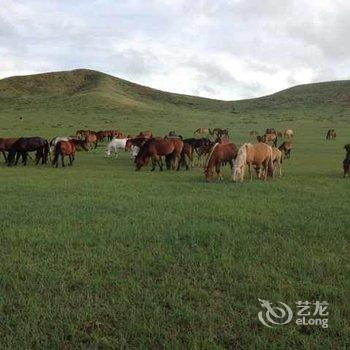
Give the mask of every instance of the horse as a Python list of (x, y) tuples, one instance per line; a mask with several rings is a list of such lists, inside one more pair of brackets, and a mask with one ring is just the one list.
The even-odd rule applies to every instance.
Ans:
[(9, 153), (7, 159), (7, 165), (11, 166), (14, 162), (16, 166), (21, 155), (22, 157), (24, 167), (27, 164), (28, 152), (32, 152), (36, 151), (36, 165), (38, 165), (41, 159), (42, 165), (47, 163), (47, 159), (49, 152), (49, 145), (47, 140), (40, 137), (31, 137), (27, 138), (25, 137), (21, 137), (13, 143), (9, 150)]
[(284, 137), (285, 139), (290, 140), (294, 138), (294, 133), (292, 129), (288, 129), (284, 131)]
[(198, 139), (194, 138), (191, 138), (187, 139), (183, 139), (184, 143), (187, 143), (191, 145), (197, 156), (197, 165), (200, 165), (201, 160), (202, 156), (209, 153), (212, 146), (213, 146), (213, 142), (207, 138), (202, 138)]
[(265, 134), (273, 134), (277, 135), (276, 130), (273, 128), (267, 128), (265, 132)]
[(283, 133), (281, 131), (277, 131), (277, 138), (283, 138)]
[(134, 138), (128, 138), (125, 145), (125, 151), (131, 151), (133, 146), (134, 147), (136, 146), (139, 148), (141, 148), (144, 143), (149, 140), (148, 138), (140, 137), (136, 137)]
[(203, 127), (196, 129), (193, 133), (193, 135), (199, 134), (202, 135), (206, 135), (210, 136), (213, 135), (213, 134), (210, 128), (204, 128)]
[(273, 144), (274, 147), (277, 147), (277, 135), (274, 133), (267, 133), (269, 134), (264, 134), (261, 138), (259, 142), (263, 142), (269, 144), (269, 143)]
[(345, 176), (350, 174), (350, 144), (346, 144), (344, 147), (344, 148), (346, 151), (346, 157), (343, 162), (343, 167), (344, 173), (343, 178), (347, 177)]
[(1, 151), (4, 157), (5, 163), (7, 160), (6, 152), (10, 152), (9, 151), (14, 142), (18, 140), (18, 138), (0, 138), (0, 153)]
[(290, 157), (291, 152), (293, 148), (293, 146), (292, 142), (288, 141), (284, 141), (278, 148), (283, 154), (284, 152), (284, 159), (289, 159)]
[[(127, 138), (120, 139), (118, 138), (113, 138), (112, 141), (109, 142), (106, 149), (106, 156), (108, 157), (113, 153), (115, 154), (115, 158), (119, 157), (118, 156), (118, 154), (117, 150), (120, 149), (126, 150), (126, 144), (128, 140)], [(130, 150), (132, 151), (132, 150), (133, 145)]]
[(145, 130), (147, 131), (142, 131), (135, 137), (138, 138), (145, 138), (149, 139), (153, 138), (153, 134), (151, 130)]
[(329, 129), (326, 135), (326, 140), (335, 140), (337, 135), (335, 129)]
[(94, 149), (98, 148), (97, 147), (98, 141), (96, 134), (89, 134), (85, 136), (85, 143), (89, 144), (90, 148), (92, 147), (92, 143), (94, 145)]
[(91, 130), (77, 130), (76, 133), (77, 136), (81, 135), (80, 136), (84, 137), (91, 134), (96, 134), (96, 132)]
[(52, 165), (58, 167), (59, 156), (60, 157), (61, 155), (61, 161), (62, 167), (65, 167), (64, 159), (65, 155), (69, 157), (69, 166), (73, 165), (73, 163), (75, 159), (75, 155), (77, 148), (78, 145), (84, 149), (86, 151), (90, 150), (89, 149), (89, 144), (82, 140), (71, 139), (69, 140), (61, 140), (56, 143), (54, 150), (54, 158), (52, 162)]
[(255, 144), (245, 143), (239, 148), (232, 172), (232, 179), (235, 183), (238, 179), (242, 182), (244, 178), (245, 168), (247, 165), (250, 174), (250, 178), (252, 182), (252, 177), (251, 166), (254, 166), (257, 174), (258, 178), (266, 180), (268, 175), (273, 176), (272, 147), (264, 143), (259, 143)]
[(148, 164), (150, 158), (152, 158), (152, 171), (154, 171), (157, 163), (161, 172), (163, 168), (161, 160), (161, 156), (172, 155), (171, 162), (171, 168), (177, 169), (183, 147), (183, 141), (179, 138), (167, 138), (154, 138), (150, 139), (144, 143), (141, 147), (139, 152), (135, 159), (136, 170), (140, 170), (143, 166)]
[(223, 180), (223, 176), (220, 170), (222, 164), (229, 163), (232, 172), (233, 167), (233, 163), (237, 156), (237, 146), (233, 143), (215, 143), (211, 150), (211, 151), (206, 161), (204, 172), (206, 181), (209, 182), (212, 180), (213, 174), (213, 168), (215, 167), (216, 172), (218, 176), (219, 180)]
[(274, 175), (276, 171), (278, 169), (280, 178), (282, 175), (282, 153), (278, 148), (274, 147), (272, 149), (272, 155), (273, 171)]
[(228, 131), (227, 129), (215, 128), (211, 131), (211, 135), (216, 135), (217, 138), (219, 138), (223, 136), (224, 135), (226, 135), (228, 138), (229, 133), (228, 135)]
[[(181, 166), (185, 166), (186, 170), (192, 169), (194, 164), (193, 163), (193, 155), (194, 149), (190, 143), (187, 143), (184, 139), (183, 142), (183, 148), (181, 154), (180, 160), (178, 164), (178, 169), (176, 170), (179, 170)], [(167, 167), (170, 168), (170, 158), (166, 156), (166, 159)]]

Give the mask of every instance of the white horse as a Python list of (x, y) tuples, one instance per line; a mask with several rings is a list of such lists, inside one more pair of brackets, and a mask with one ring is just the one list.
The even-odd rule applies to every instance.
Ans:
[(114, 153), (116, 159), (118, 156), (118, 149), (122, 149), (125, 150), (125, 146), (128, 139), (126, 138), (122, 139), (114, 138), (108, 143), (106, 150), (106, 155), (107, 157), (111, 156), (112, 153)]

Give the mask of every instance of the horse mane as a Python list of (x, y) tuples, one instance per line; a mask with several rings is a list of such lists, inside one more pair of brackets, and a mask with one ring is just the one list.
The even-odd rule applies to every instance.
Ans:
[(235, 163), (238, 167), (239, 166), (245, 165), (247, 156), (247, 148), (252, 146), (252, 144), (250, 143), (244, 143), (238, 150), (236, 159)]

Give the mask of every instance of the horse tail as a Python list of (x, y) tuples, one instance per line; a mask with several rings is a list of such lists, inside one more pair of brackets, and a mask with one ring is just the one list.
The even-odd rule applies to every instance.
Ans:
[(59, 157), (61, 153), (61, 141), (58, 141), (55, 146), (54, 149), (54, 158), (52, 162), (52, 165), (55, 165), (58, 161)]
[(11, 147), (8, 153), (7, 158), (7, 165), (10, 166), (11, 166), (15, 159), (16, 154), (17, 152), (15, 148)]

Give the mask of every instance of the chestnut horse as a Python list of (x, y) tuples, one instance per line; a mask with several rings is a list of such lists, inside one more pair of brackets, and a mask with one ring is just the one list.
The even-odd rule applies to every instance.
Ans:
[(222, 163), (229, 163), (232, 172), (233, 167), (233, 163), (236, 158), (237, 154), (237, 148), (235, 144), (231, 143), (216, 143), (212, 148), (210, 153), (207, 159), (204, 171), (206, 181), (211, 181), (213, 177), (213, 168), (215, 167), (216, 172), (220, 181), (221, 180), (224, 179), (220, 170)]
[(85, 136), (85, 143), (89, 144), (90, 148), (92, 147), (91, 145), (93, 144), (94, 145), (94, 149), (98, 148), (97, 147), (98, 142), (98, 138), (97, 138), (96, 134), (89, 134)]
[(272, 149), (272, 154), (273, 172), (274, 176), (277, 169), (279, 171), (279, 175), (281, 178), (282, 174), (282, 153), (278, 148), (274, 147)]
[(71, 139), (71, 140), (66, 141), (62, 140), (57, 142), (55, 146), (54, 153), (54, 158), (51, 165), (55, 165), (57, 169), (58, 165), (59, 158), (61, 155), (61, 159), (62, 167), (65, 167), (64, 159), (65, 155), (69, 157), (69, 166), (73, 165), (74, 160), (75, 158), (75, 154), (78, 146), (82, 148), (86, 151), (90, 150), (89, 149), (89, 144), (82, 140)]
[(150, 139), (144, 143), (141, 147), (139, 152), (135, 158), (136, 170), (140, 170), (144, 166), (148, 164), (150, 158), (152, 158), (152, 171), (154, 171), (157, 163), (161, 172), (163, 169), (161, 158), (163, 156), (171, 155), (171, 168), (177, 169), (178, 163), (180, 159), (183, 146), (183, 141), (179, 138), (170, 138), (166, 137), (164, 138)]
[(0, 138), (0, 153), (1, 151), (4, 157), (6, 163), (7, 160), (6, 153), (7, 151), (8, 153), (13, 143), (19, 139), (17, 138)]
[(247, 165), (250, 174), (250, 178), (252, 181), (252, 175), (251, 166), (254, 166), (258, 177), (259, 178), (267, 179), (267, 175), (273, 176), (272, 149), (270, 146), (264, 143), (260, 143), (254, 144), (246, 143), (241, 146), (238, 151), (232, 174), (233, 182), (238, 180), (243, 181), (244, 178), (245, 168)]
[(337, 135), (335, 129), (329, 129), (326, 135), (326, 140), (335, 140)]
[(150, 139), (142, 137), (141, 137), (138, 137), (134, 138), (128, 138), (125, 145), (125, 151), (129, 151), (131, 150), (133, 146), (137, 146), (137, 147), (141, 148), (144, 143)]

